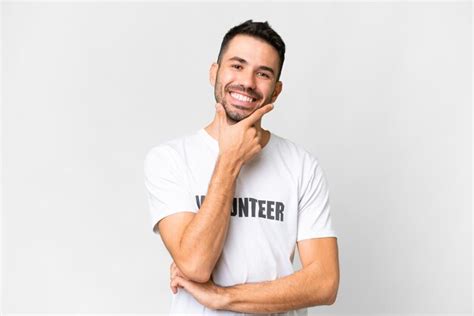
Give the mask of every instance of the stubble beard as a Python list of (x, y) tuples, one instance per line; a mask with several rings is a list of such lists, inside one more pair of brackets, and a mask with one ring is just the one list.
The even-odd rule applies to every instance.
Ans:
[(245, 115), (243, 115), (235, 111), (232, 111), (227, 103), (225, 99), (226, 92), (223, 88), (223, 86), (218, 80), (215, 86), (214, 93), (214, 94), (216, 102), (222, 104), (226, 113), (227, 118), (236, 123), (239, 122), (251, 114)]
[[(237, 123), (249, 116), (253, 113), (253, 111), (247, 114), (242, 114), (238, 112), (232, 110), (225, 100), (226, 92), (222, 84), (219, 80), (219, 75), (217, 75), (216, 82), (214, 90), (214, 94), (216, 102), (222, 104), (226, 113), (227, 118), (233, 122)], [(264, 100), (262, 106), (265, 105), (268, 100)], [(254, 111), (258, 109), (257, 107)]]

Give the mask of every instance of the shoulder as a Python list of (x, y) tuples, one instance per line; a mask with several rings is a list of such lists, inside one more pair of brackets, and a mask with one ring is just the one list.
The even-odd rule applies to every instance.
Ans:
[(303, 165), (308, 164), (318, 164), (318, 159), (317, 155), (309, 150), (307, 146), (300, 143), (281, 136), (272, 132), (272, 137), (274, 137), (274, 142), (276, 150), (277, 150), (292, 160), (299, 163)]
[(145, 165), (146, 165), (152, 162), (160, 161), (164, 162), (175, 163), (179, 162), (185, 150), (186, 144), (191, 141), (193, 141), (196, 136), (196, 132), (195, 131), (187, 133), (181, 136), (168, 138), (157, 144), (149, 148), (146, 152), (144, 160)]

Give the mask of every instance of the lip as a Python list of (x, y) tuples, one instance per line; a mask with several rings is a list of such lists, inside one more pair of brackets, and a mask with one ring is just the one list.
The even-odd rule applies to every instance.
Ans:
[[(239, 93), (240, 94), (245, 95), (245, 94), (235, 91), (229, 91), (228, 94), (232, 100), (235, 104), (239, 105), (239, 107), (247, 108), (251, 108), (257, 103), (258, 99), (257, 100), (252, 102), (248, 102), (242, 101), (233, 97), (231, 94), (231, 92)], [(253, 97), (246, 95), (247, 96), (253, 98)]]

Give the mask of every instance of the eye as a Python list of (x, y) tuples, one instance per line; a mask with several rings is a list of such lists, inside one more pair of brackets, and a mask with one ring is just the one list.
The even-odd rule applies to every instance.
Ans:
[(233, 64), (235, 65), (231, 65), (231, 67), (238, 69), (238, 67), (243, 67), (241, 65)]
[(266, 78), (270, 78), (269, 75), (265, 74), (267, 73), (259, 72), (259, 74), (260, 74), (266, 77)]

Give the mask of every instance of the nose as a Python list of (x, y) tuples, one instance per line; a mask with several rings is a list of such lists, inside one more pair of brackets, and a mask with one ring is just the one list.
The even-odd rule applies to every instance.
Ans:
[(243, 73), (242, 74), (240, 80), (240, 82), (244, 89), (255, 90), (256, 88), (256, 82), (255, 77), (253, 71), (250, 70)]

